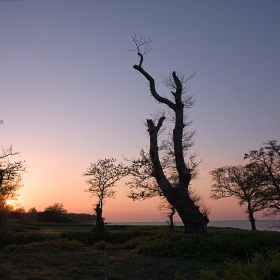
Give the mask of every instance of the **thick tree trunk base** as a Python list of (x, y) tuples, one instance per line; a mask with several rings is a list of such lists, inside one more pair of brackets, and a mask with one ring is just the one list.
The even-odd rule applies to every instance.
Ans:
[[(208, 234), (208, 230), (207, 226), (208, 222), (208, 218), (206, 221), (204, 217), (200, 218), (190, 215), (187, 218), (185, 222), (183, 221), (186, 235), (187, 234), (199, 234), (206, 235)], [(201, 216), (201, 213), (200, 214)]]
[(208, 230), (207, 225), (209, 220), (206, 216), (201, 213), (198, 206), (196, 206), (189, 196), (186, 190), (182, 190), (174, 188), (171, 194), (167, 194), (167, 198), (170, 204), (174, 206), (178, 213), (184, 225), (186, 235), (187, 234), (199, 234), (208, 235)]
[(253, 212), (251, 212), (253, 211), (249, 209), (249, 218), (251, 225), (251, 229), (253, 230), (257, 230), (256, 227), (254, 216)]
[(94, 226), (93, 231), (103, 231), (105, 229), (104, 225), (104, 221), (100, 221), (102, 222), (96, 222), (95, 227)]
[(95, 207), (96, 217), (96, 223), (94, 229), (93, 227), (93, 231), (100, 231), (104, 230), (104, 222), (102, 216), (102, 207), (101, 209), (100, 204), (97, 204), (96, 209)]

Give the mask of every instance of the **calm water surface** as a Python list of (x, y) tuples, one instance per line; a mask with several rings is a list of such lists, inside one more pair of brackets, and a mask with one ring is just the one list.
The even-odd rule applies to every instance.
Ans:
[[(251, 230), (251, 226), (249, 221), (245, 220), (234, 220), (230, 221), (210, 221), (208, 225), (211, 226), (220, 227), (224, 227), (237, 228), (242, 229)], [(256, 220), (256, 226), (257, 230), (264, 231), (264, 230), (269, 231), (280, 231), (280, 220)], [(167, 222), (118, 222), (110, 223), (109, 221), (109, 224), (122, 225), (167, 225)], [(175, 221), (175, 225), (179, 226), (184, 225), (179, 221)]]

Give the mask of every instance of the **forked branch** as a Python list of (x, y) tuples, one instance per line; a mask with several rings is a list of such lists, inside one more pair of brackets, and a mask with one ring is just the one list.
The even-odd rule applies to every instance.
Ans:
[(132, 38), (134, 43), (135, 43), (136, 48), (130, 51), (137, 51), (138, 56), (140, 57), (139, 66), (140, 67), (142, 67), (143, 61), (143, 59), (144, 55), (148, 54), (151, 49), (152, 49), (150, 44), (151, 44), (152, 41), (151, 41), (150, 37), (147, 37), (147, 40), (145, 36), (138, 39), (137, 40), (136, 33)]

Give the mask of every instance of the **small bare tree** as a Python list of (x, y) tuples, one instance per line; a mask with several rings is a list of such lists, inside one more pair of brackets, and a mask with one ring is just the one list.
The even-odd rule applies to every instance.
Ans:
[[(198, 233), (205, 234), (208, 232), (207, 227), (208, 219), (200, 212), (199, 208), (190, 197), (189, 192), (189, 185), (191, 180), (196, 174), (198, 164), (195, 160), (195, 155), (190, 155), (190, 149), (193, 145), (193, 138), (194, 132), (186, 129), (190, 126), (191, 122), (189, 117), (188, 110), (194, 106), (195, 102), (193, 95), (187, 95), (187, 88), (185, 85), (195, 74), (190, 74), (186, 77), (183, 75), (179, 75), (174, 71), (169, 77), (164, 80), (164, 84), (171, 89), (171, 98), (169, 99), (158, 94), (153, 77), (143, 68), (144, 57), (151, 49), (151, 40), (144, 37), (137, 39), (135, 35), (133, 39), (139, 59), (139, 64), (132, 67), (145, 77), (148, 82), (151, 94), (156, 101), (166, 106), (170, 116), (170, 121), (174, 126), (173, 130), (160, 144), (158, 137), (160, 131), (166, 118), (164, 114), (156, 120), (147, 119), (147, 124), (150, 141), (149, 159), (145, 153), (141, 155), (141, 158), (132, 160), (132, 180), (128, 184), (137, 188), (143, 187), (143, 191), (134, 193), (133, 189), (130, 194), (132, 198), (151, 196), (154, 192), (155, 183), (167, 200), (177, 211), (185, 227), (185, 233)], [(151, 165), (146, 164), (150, 159)], [(145, 178), (145, 182), (141, 181)]]
[(161, 199), (158, 206), (158, 209), (163, 216), (167, 216), (168, 218), (169, 228), (170, 232), (173, 232), (175, 224), (174, 221), (174, 216), (176, 212), (176, 210), (173, 206), (169, 204), (165, 197), (160, 197)]
[(106, 198), (114, 198), (116, 192), (113, 188), (116, 182), (122, 178), (127, 175), (127, 169), (121, 164), (115, 165), (116, 160), (112, 158), (108, 158), (110, 159), (99, 160), (95, 163), (91, 163), (90, 167), (87, 170), (83, 175), (85, 176), (89, 176), (87, 183), (89, 184), (89, 188), (85, 190), (85, 191), (98, 198), (98, 202), (95, 209), (96, 213), (96, 221), (95, 230), (104, 230), (104, 223), (102, 215), (104, 203)]

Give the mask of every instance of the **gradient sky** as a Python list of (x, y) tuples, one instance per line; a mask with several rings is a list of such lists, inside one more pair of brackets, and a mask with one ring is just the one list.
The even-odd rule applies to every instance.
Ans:
[[(0, 1), (0, 120), (4, 120), (4, 125), (0, 125), (1, 146), (13, 144), (14, 148), (28, 164), (28, 172), (24, 177), (24, 186), (20, 192), (19, 202), (28, 210), (31, 206), (41, 210), (54, 203), (62, 203), (69, 212), (92, 212), (92, 205), (96, 200), (83, 191), (88, 188), (82, 175), (93, 161), (114, 156), (120, 163), (122, 156), (137, 157), (140, 148), (147, 148), (149, 141), (143, 122), (157, 109), (163, 108), (151, 98), (145, 79), (131, 67), (139, 62), (135, 52), (130, 52), (134, 47), (132, 40), (134, 34), (151, 37), (153, 50), (145, 57), (143, 67), (155, 78), (159, 93), (168, 96), (169, 92), (161, 83), (162, 78), (174, 71), (185, 73), (196, 71), (198, 75), (189, 82), (190, 92), (195, 94), (197, 103), (190, 113), (194, 121), (193, 128), (197, 130), (195, 149), (202, 160), (200, 167), (200, 178), (192, 183), (206, 198), (206, 202), (212, 208), (210, 220), (224, 220), (247, 219), (234, 198), (214, 201), (209, 198), (211, 182), (209, 170), (225, 165), (243, 163), (243, 155), (251, 149), (258, 149), (262, 143), (273, 139), (280, 140), (279, 122), (280, 118), (280, 1), (236, 0), (232, 1), (146, 0), (137, 1), (125, 0), (112, 1), (69, 0)], [(128, 190), (121, 181), (118, 185), (116, 199), (107, 199), (104, 208), (105, 221), (165, 221), (157, 210), (157, 203), (154, 199), (143, 202), (134, 202), (125, 196)]]

